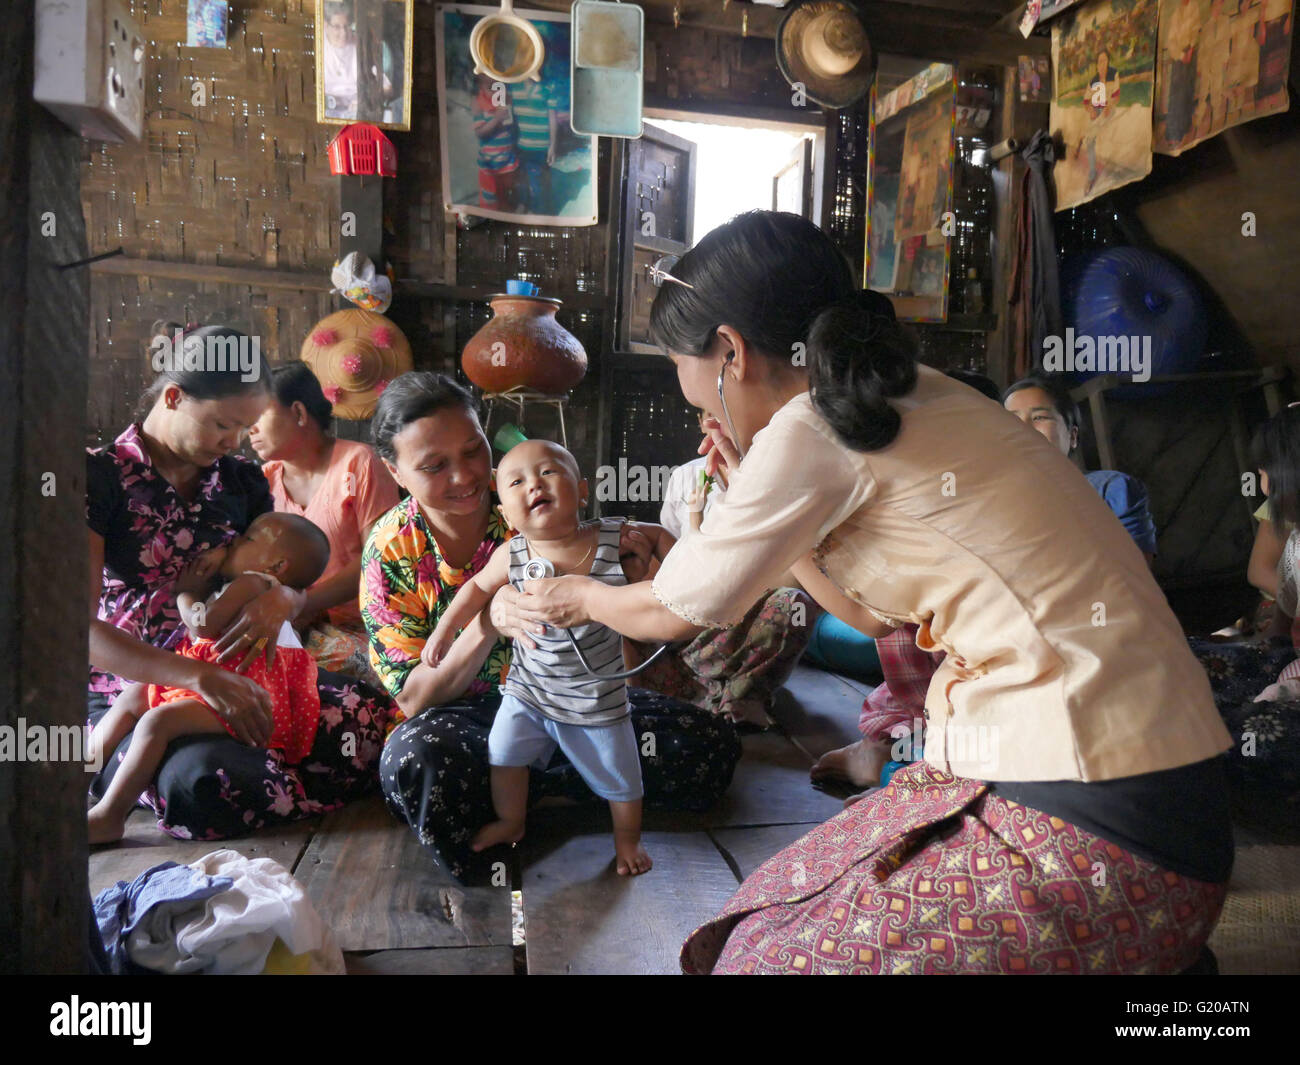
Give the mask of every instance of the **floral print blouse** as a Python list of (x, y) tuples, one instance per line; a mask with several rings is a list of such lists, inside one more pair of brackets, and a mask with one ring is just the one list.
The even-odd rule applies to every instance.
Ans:
[[(103, 587), (96, 616), (150, 645), (165, 647), (183, 632), (173, 590), (179, 571), (200, 553), (233, 540), (258, 516), (274, 509), (269, 487), (257, 464), (228, 454), (205, 470), (193, 498), (186, 502), (152, 464), (137, 423), (128, 427), (112, 444), (87, 452), (87, 523), (104, 541)], [(114, 696), (128, 683), (115, 675), (91, 669), (89, 690)]]
[[(461, 585), (481, 570), (498, 546), (515, 534), (495, 503), (491, 509), (487, 533), (466, 568), (449, 566), (414, 498), (408, 498), (379, 518), (372, 529), (363, 552), (360, 597), (361, 614), (369, 637), (371, 665), (391, 695), (397, 697), (419, 659), (421, 650)], [(510, 660), (510, 644), (505, 638), (498, 639), (466, 692), (471, 695), (495, 693), (506, 675)]]

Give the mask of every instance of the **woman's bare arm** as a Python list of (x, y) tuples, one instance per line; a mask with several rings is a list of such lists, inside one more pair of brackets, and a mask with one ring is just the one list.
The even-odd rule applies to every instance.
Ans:
[(306, 619), (312, 618), (331, 608), (356, 600), (361, 571), (361, 560), (359, 556), (353, 562), (329, 578), (314, 585), (304, 593), (305, 601), (299, 617)]
[(844, 595), (813, 563), (811, 556), (806, 556), (793, 565), (790, 572), (808, 594), (824, 609), (843, 622), (856, 630), (874, 638), (878, 638), (889, 634), (893, 629), (878, 620), (862, 606)]
[(1247, 577), (1250, 584), (1271, 597), (1277, 597), (1277, 567), (1285, 545), (1285, 538), (1277, 533), (1271, 521), (1265, 520), (1260, 523), (1257, 529), (1248, 565)]
[(408, 719), (429, 707), (443, 703), (462, 695), (482, 666), (498, 637), (488, 620), (488, 611), (483, 611), (470, 622), (455, 641), (440, 664), (433, 667), (419, 661), (408, 675), (401, 691), (395, 700)]
[(610, 586), (590, 578), (572, 575), (526, 582), (518, 603), (518, 614), (525, 622), (538, 622), (568, 628), (590, 621), (603, 624), (629, 638), (640, 641), (673, 642), (691, 638), (703, 631), (703, 627), (686, 621), (660, 603), (654, 595), (652, 582), (647, 581), (623, 586)]

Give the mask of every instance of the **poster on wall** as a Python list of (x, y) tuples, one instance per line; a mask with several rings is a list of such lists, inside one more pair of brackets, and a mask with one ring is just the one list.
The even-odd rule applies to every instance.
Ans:
[(1050, 62), (1047, 56), (1020, 56), (1018, 62), (1018, 75), (1019, 97), (1020, 102), (1045, 103), (1050, 101), (1052, 93)]
[(1074, 207), (1149, 174), (1152, 167), (1152, 117), (1158, 0), (1097, 0), (1087, 6), (1071, 10), (1053, 24), (1052, 37), (1053, 96), (1050, 112), (1050, 129), (1064, 142), (1064, 157), (1057, 160), (1053, 173), (1058, 211)]
[(439, 7), (437, 64), (444, 208), (461, 214), (531, 224), (573, 226), (594, 225), (598, 218), (595, 170), (596, 137), (574, 134), (570, 124), (570, 14), (528, 10), (526, 19), (540, 34), (546, 54), (537, 79), (508, 84), (475, 72), (469, 48), (470, 33), (482, 17), (499, 14), (500, 8), (454, 4)]
[(869, 229), (867, 275), (867, 287), (884, 292), (894, 291), (898, 262), (898, 246), (894, 237), (896, 212), (899, 184), (899, 173), (878, 172), (874, 176)]
[(187, 34), (186, 47), (212, 47), (225, 48), (227, 44), (228, 0), (188, 0), (186, 22)]
[(952, 155), (953, 95), (939, 92), (908, 115), (904, 139), (902, 164), (894, 229), (896, 242), (926, 234), (942, 224), (942, 215), (948, 208)]
[(1289, 101), (1287, 90), (1293, 17), (1293, 0), (1160, 0), (1159, 43), (1154, 121), (1154, 151), (1174, 156), (1234, 125), (1288, 109)]
[(1028, 37), (1038, 25), (1054, 17), (1063, 11), (1083, 1), (1081, 0), (1028, 0), (1019, 25), (1020, 31), (1024, 37)]

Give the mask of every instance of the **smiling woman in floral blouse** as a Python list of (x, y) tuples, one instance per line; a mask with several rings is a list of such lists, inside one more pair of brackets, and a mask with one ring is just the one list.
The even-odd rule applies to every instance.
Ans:
[[(492, 816), (486, 741), (500, 700), (499, 687), (510, 662), (510, 645), (493, 627), (485, 611), (465, 631), (436, 668), (420, 663), (420, 651), (458, 588), (485, 565), (495, 548), (512, 535), (492, 492), (491, 452), (470, 393), (447, 377), (432, 373), (407, 373), (394, 380), (382, 394), (371, 425), (376, 450), (410, 497), (375, 522), (362, 557), (361, 611), (370, 637), (371, 664), (408, 719), (391, 734), (380, 761), (381, 784), (392, 812), (414, 828), (421, 842), (434, 848), (457, 877), (476, 871), (467, 845), (476, 830)], [(656, 753), (643, 756), (643, 776), (648, 803), (690, 809), (708, 808), (728, 786), (741, 750), (733, 724), (691, 705), (641, 689), (631, 689), (632, 719), (638, 736), (653, 732)], [(561, 758), (544, 772), (534, 772), (531, 795), (595, 800), (572, 766)], [(511, 601), (512, 589), (502, 589), (502, 601)]]

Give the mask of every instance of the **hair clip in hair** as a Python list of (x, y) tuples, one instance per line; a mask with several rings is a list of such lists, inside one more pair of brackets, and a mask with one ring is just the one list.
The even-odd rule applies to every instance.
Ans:
[(666, 281), (672, 281), (694, 291), (693, 285), (674, 276), (669, 272), (670, 268), (675, 266), (678, 261), (678, 257), (671, 255), (665, 255), (654, 261), (648, 269), (650, 281), (658, 289)]

